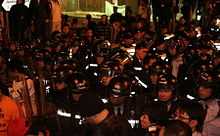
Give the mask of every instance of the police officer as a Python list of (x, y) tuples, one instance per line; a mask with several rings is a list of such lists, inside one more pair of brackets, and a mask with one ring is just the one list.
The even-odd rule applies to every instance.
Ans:
[(162, 103), (166, 108), (168, 110), (166, 110), (169, 116), (171, 116), (174, 111), (175, 111), (177, 100), (175, 92), (175, 80), (176, 79), (172, 78), (172, 75), (166, 74), (161, 74), (159, 77), (158, 86), (157, 97), (156, 102), (158, 99), (158, 102)]
[(52, 93), (53, 93), (53, 100), (57, 107), (58, 108), (65, 109), (63, 110), (68, 110), (69, 108), (68, 109), (69, 104), (67, 103), (69, 103), (68, 98), (69, 100), (68, 96), (69, 98), (68, 94), (69, 92), (68, 90), (68, 86), (66, 80), (62, 77), (57, 77), (54, 81), (54, 89)]
[(136, 45), (134, 58), (133, 59), (133, 65), (132, 63), (133, 67), (143, 67), (143, 63), (144, 59), (146, 56), (149, 50), (149, 49), (145, 43), (144, 42), (140, 42), (142, 43), (139, 43)]
[(78, 102), (81, 95), (85, 94), (86, 92), (87, 94), (89, 89), (90, 85), (89, 87), (89, 82), (86, 76), (85, 74), (84, 76), (84, 74), (80, 72), (76, 72), (76, 73), (69, 75), (68, 79), (68, 83), (71, 89), (72, 98), (71, 99), (76, 102)]
[(100, 65), (99, 74), (99, 79), (97, 83), (97, 87), (96, 90), (99, 95), (103, 98), (107, 98), (109, 96), (110, 90), (110, 83), (112, 79), (115, 75), (115, 71), (107, 65), (102, 65), (101, 67)]
[(138, 43), (135, 48), (135, 53), (132, 59), (131, 63), (126, 64), (124, 68), (124, 72), (128, 74), (129, 76), (133, 77), (137, 76), (136, 77), (142, 81), (146, 81), (146, 75), (144, 71), (144, 62), (145, 58), (147, 55), (149, 51), (149, 49), (146, 43), (142, 42), (140, 43)]
[(88, 28), (84, 30), (84, 36), (81, 42), (80, 53), (82, 58), (87, 60), (88, 59), (94, 55), (97, 49), (96, 44), (97, 40), (94, 35), (94, 31), (90, 28)]
[[(82, 130), (82, 119), (80, 113), (79, 107), (79, 103), (80, 97), (88, 92), (89, 85), (87, 80), (85, 76), (81, 73), (77, 72), (79, 73), (70, 74), (67, 78), (66, 83), (67, 88), (68, 86), (68, 93), (70, 93), (66, 96), (70, 97), (67, 99), (68, 103), (69, 101), (68, 106), (66, 109), (60, 108), (57, 111), (57, 119), (60, 133), (62, 134), (60, 135), (67, 135), (71, 134), (75, 136), (79, 135)], [(63, 101), (59, 102), (62, 103), (63, 103)]]
[(85, 119), (84, 124), (85, 122), (85, 129), (83, 135), (106, 136), (118, 136), (116, 135), (125, 136), (132, 136), (133, 134), (131, 127), (125, 119), (117, 116), (112, 115), (109, 111), (104, 105), (104, 104), (99, 98), (95, 96), (90, 94), (86, 94), (81, 96), (79, 101), (79, 105), (81, 113), (81, 114)]
[(111, 80), (110, 84), (111, 90), (109, 98), (109, 102), (108, 107), (110, 111), (111, 112), (116, 116), (123, 116), (127, 118), (129, 117), (130, 111), (132, 105), (131, 104), (131, 100), (129, 104), (129, 100), (128, 96), (130, 92), (129, 88), (128, 81), (122, 79), (124, 78), (120, 77), (115, 77)]

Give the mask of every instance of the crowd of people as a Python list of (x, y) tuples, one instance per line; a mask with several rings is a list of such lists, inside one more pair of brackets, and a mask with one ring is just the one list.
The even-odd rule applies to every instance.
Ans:
[[(13, 20), (16, 15), (18, 21), (11, 23), (15, 30), (11, 30), (11, 40), (2, 39), (0, 44), (0, 136), (38, 135), (53, 136), (176, 136), (220, 136), (220, 119), (219, 115), (220, 111), (219, 91), (220, 87), (220, 53), (218, 48), (220, 41), (220, 19), (219, 12), (214, 14), (208, 22), (193, 20), (186, 20), (186, 15), (176, 21), (174, 30), (170, 29), (169, 17), (164, 16), (151, 22), (139, 15), (134, 16), (131, 9), (127, 8), (126, 17), (116, 11), (118, 7), (114, 7), (114, 13), (109, 17), (103, 14), (98, 21), (94, 21), (91, 15), (86, 15), (83, 21), (65, 16), (51, 25), (46, 7), (43, 11), (45, 16), (40, 19), (32, 17), (25, 18), (28, 8), (22, 8), (22, 12), (15, 12), (13, 6), (9, 14)], [(22, 26), (30, 26), (30, 30), (27, 34), (26, 27), (14, 26), (20, 21)], [(47, 32), (50, 24), (51, 34)], [(25, 6), (19, 2), (20, 7)], [(52, 5), (59, 4), (55, 1)]]

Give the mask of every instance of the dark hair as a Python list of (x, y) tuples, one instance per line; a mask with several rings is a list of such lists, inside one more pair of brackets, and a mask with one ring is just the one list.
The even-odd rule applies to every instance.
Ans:
[(92, 18), (91, 14), (87, 14), (86, 17), (87, 20), (91, 20)]
[[(115, 77), (110, 81), (111, 93), (112, 94), (119, 95), (120, 96), (124, 96), (128, 95), (129, 91), (128, 93), (129, 90), (125, 90), (127, 89), (125, 85), (125, 82), (129, 80), (124, 77), (120, 76), (117, 77)], [(115, 88), (116, 83), (117, 84), (119, 85), (119, 88)]]
[(196, 130), (200, 132), (201, 132), (203, 127), (204, 121), (206, 114), (206, 112), (200, 103), (196, 101), (192, 101), (186, 100), (187, 101), (182, 101), (178, 104), (180, 105), (178, 106), (181, 111), (186, 112), (189, 116), (191, 120), (196, 120), (198, 123), (197, 127), (196, 125)]
[(162, 103), (158, 102), (152, 102), (146, 105), (144, 110), (144, 114), (147, 114), (151, 123), (162, 124), (164, 124), (168, 119), (168, 115), (166, 106)]
[(64, 23), (63, 26), (64, 28), (65, 26), (69, 27), (69, 24), (68, 23)]
[(109, 17), (105, 14), (103, 15), (100, 16), (102, 17)]
[(135, 49), (136, 50), (141, 49), (148, 48), (148, 47), (145, 41), (141, 41), (137, 43)]
[(110, 121), (107, 122), (101, 125), (101, 129), (104, 136), (128, 136), (133, 134), (133, 132), (130, 126), (127, 122), (128, 121), (124, 118), (122, 118), (118, 117), (114, 116), (109, 117), (111, 118)]
[(166, 124), (164, 134), (164, 136), (192, 136), (192, 129), (185, 123), (181, 121), (177, 120), (174, 120), (170, 121)]
[(85, 33), (89, 31), (90, 31), (94, 32), (92, 28), (91, 27), (87, 27), (89, 28), (86, 28), (83, 30), (84, 32)]
[(77, 18), (73, 18), (72, 21), (72, 23), (78, 23), (78, 19)]
[[(54, 131), (58, 128), (57, 124), (52, 121), (52, 123), (50, 119), (42, 116), (36, 116), (38, 117), (34, 117), (32, 120), (32, 124), (31, 124), (29, 129), (27, 133), (27, 134), (36, 135), (39, 133), (37, 132), (43, 132), (41, 133), (46, 134), (46, 131), (48, 131), (52, 133), (54, 133), (53, 131)], [(52, 135), (54, 134), (50, 134)]]

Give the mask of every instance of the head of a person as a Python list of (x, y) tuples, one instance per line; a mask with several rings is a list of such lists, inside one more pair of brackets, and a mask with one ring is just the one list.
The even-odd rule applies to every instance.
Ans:
[(108, 66), (106, 67), (104, 66), (100, 68), (100, 75), (99, 80), (101, 84), (101, 85), (106, 86), (108, 86), (110, 83), (112, 79), (115, 75), (115, 71), (111, 68)]
[(107, 63), (103, 61), (107, 59), (106, 58), (109, 54), (110, 53), (111, 43), (107, 40), (99, 40), (101, 41), (97, 42), (95, 46), (96, 46), (96, 55), (95, 53), (96, 60), (98, 64), (105, 63)]
[(89, 82), (85, 75), (81, 73), (75, 73), (71, 75), (70, 75), (68, 79), (68, 84), (71, 89), (72, 97), (73, 100), (77, 102), (79, 101), (81, 95), (86, 94), (84, 93), (88, 93), (89, 87)]
[(108, 20), (108, 16), (106, 15), (102, 15), (100, 20), (103, 24), (107, 24)]
[(185, 17), (182, 17), (180, 18), (178, 23), (180, 24), (178, 25), (185, 25), (186, 21), (184, 18)]
[(71, 27), (75, 28), (78, 24), (78, 19), (76, 18), (72, 18), (71, 25)]
[(29, 127), (29, 132), (28, 130), (27, 135), (31, 135), (42, 136), (51, 136), (51, 132), (50, 129), (51, 131), (50, 127), (47, 122), (45, 118), (43, 117), (34, 117), (36, 118), (32, 119), (32, 123)]
[(171, 75), (164, 74), (160, 74), (159, 76), (158, 83), (158, 93), (157, 93), (159, 101), (166, 102), (167, 102), (173, 99), (175, 96), (174, 88), (171, 77), (170, 77)]
[(168, 33), (169, 31), (168, 32), (168, 27), (165, 25), (160, 28), (160, 33), (163, 35)]
[(185, 61), (182, 54), (176, 54), (173, 59), (177, 64), (182, 65), (183, 65)]
[(20, 76), (24, 74), (25, 76), (27, 72), (26, 72), (24, 67), (25, 67), (29, 66), (23, 63), (23, 62), (18, 59), (13, 59), (10, 61), (9, 68), (9, 77), (10, 77), (9, 79), (17, 81), (21, 81), (22, 79), (21, 77), (23, 76)]
[(131, 32), (127, 32), (127, 30), (123, 35), (122, 40), (122, 44), (127, 47), (130, 47), (134, 42), (134, 38)]
[(134, 38), (136, 41), (143, 40), (144, 37), (146, 33), (143, 28), (139, 28), (141, 29), (137, 29), (134, 34)]
[(167, 48), (166, 44), (165, 43), (164, 39), (160, 38), (161, 39), (157, 40), (157, 45), (156, 46), (157, 50), (162, 51), (166, 50)]
[(157, 60), (157, 56), (151, 55), (153, 56), (149, 56), (145, 57), (144, 61), (143, 64), (144, 62), (144, 67), (145, 69), (149, 69), (149, 71), (152, 66), (152, 68), (151, 73), (152, 72), (154, 72), (152, 70), (154, 70), (153, 65), (155, 65), (156, 64), (158, 59)]
[[(150, 126), (155, 125), (155, 126), (159, 125), (163, 125), (168, 119), (166, 108), (162, 103), (157, 102), (154, 102), (150, 103), (146, 105), (143, 113), (140, 118), (140, 122), (141, 128), (148, 129), (149, 129)], [(159, 130), (155, 130), (153, 131), (157, 131)], [(149, 131), (151, 131), (150, 129)]]
[(156, 85), (158, 83), (159, 75), (157, 72), (150, 72), (149, 77), (149, 79), (150, 83)]
[(43, 70), (45, 67), (45, 62), (43, 58), (35, 58), (35, 60), (34, 65), (37, 70)]
[(115, 30), (119, 30), (117, 31), (121, 30), (122, 25), (120, 21), (116, 20), (112, 23), (112, 28)]
[(68, 34), (70, 32), (70, 28), (69, 24), (64, 24), (62, 30), (62, 31), (64, 34)]
[(142, 43), (138, 43), (136, 46), (135, 51), (135, 55), (138, 59), (143, 61), (147, 55), (148, 51), (149, 53), (149, 48), (147, 47), (145, 43), (141, 42)]
[(91, 28), (87, 28), (84, 32), (85, 39), (86, 37), (88, 39), (93, 37), (94, 35), (93, 30)]
[(169, 87), (165, 87), (165, 85), (163, 88), (159, 89), (158, 94), (158, 99), (161, 101), (166, 102), (172, 99), (173, 97), (173, 92)]
[(199, 99), (206, 100), (212, 98), (214, 98), (215, 94), (216, 96), (215, 91), (215, 82), (213, 81), (213, 77), (211, 73), (208, 71), (206, 70), (210, 68), (209, 67), (205, 65), (204, 65), (202, 66), (201, 67), (201, 71), (198, 77), (198, 88), (196, 89), (196, 93)]
[(210, 83), (207, 81), (206, 83), (200, 84), (197, 90), (197, 94), (199, 98), (200, 99), (201, 99), (205, 100), (213, 97), (214, 96), (213, 87), (212, 83)]
[(202, 41), (200, 48), (198, 49), (198, 53), (201, 60), (205, 61), (208, 60), (209, 61), (210, 60), (213, 53), (213, 49), (205, 44), (206, 41), (204, 41), (206, 40)]
[(70, 43), (71, 45), (70, 46), (69, 53), (71, 53), (73, 55), (77, 54), (78, 52), (79, 54), (80, 45), (81, 43), (79, 41), (75, 40)]
[(95, 55), (95, 61), (98, 65), (102, 65), (100, 64), (104, 63), (105, 59), (105, 55), (101, 52), (97, 52)]
[(146, 22), (144, 19), (139, 19), (136, 24), (136, 28), (137, 30), (140, 29), (145, 29), (146, 25), (145, 26)]
[(66, 83), (63, 78), (59, 78), (55, 80), (55, 88), (57, 91), (61, 91), (65, 89), (66, 87)]
[(10, 42), (9, 45), (9, 49), (11, 52), (15, 52), (17, 50), (17, 46), (15, 42)]
[(177, 47), (174, 43), (170, 45), (169, 46), (167, 49), (169, 54), (172, 56), (176, 57), (177, 53)]
[(119, 105), (123, 103), (124, 103), (124, 101), (128, 93), (129, 93), (128, 90), (127, 86), (128, 82), (122, 79), (124, 78), (120, 77), (115, 77), (111, 80), (110, 84), (111, 88), (111, 93), (109, 97), (110, 101), (113, 105)]
[(201, 104), (196, 101), (192, 101), (186, 100), (188, 101), (184, 101), (180, 102), (177, 108), (175, 113), (176, 119), (181, 121), (189, 125), (194, 133), (196, 131), (198, 132), (202, 132), (203, 124), (204, 124), (204, 120), (206, 115), (206, 111), (204, 109)]
[(167, 123), (160, 131), (160, 135), (158, 136), (192, 136), (192, 131), (190, 127), (185, 123), (181, 121), (177, 120), (172, 120), (168, 122)]

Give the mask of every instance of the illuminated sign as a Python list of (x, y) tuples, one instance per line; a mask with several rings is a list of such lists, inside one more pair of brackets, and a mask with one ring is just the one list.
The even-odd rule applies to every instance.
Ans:
[[(10, 11), (11, 7), (16, 4), (17, 0), (4, 0), (2, 4), (2, 6), (6, 11)], [(25, 0), (25, 4), (28, 8), (29, 7), (31, 0)]]

